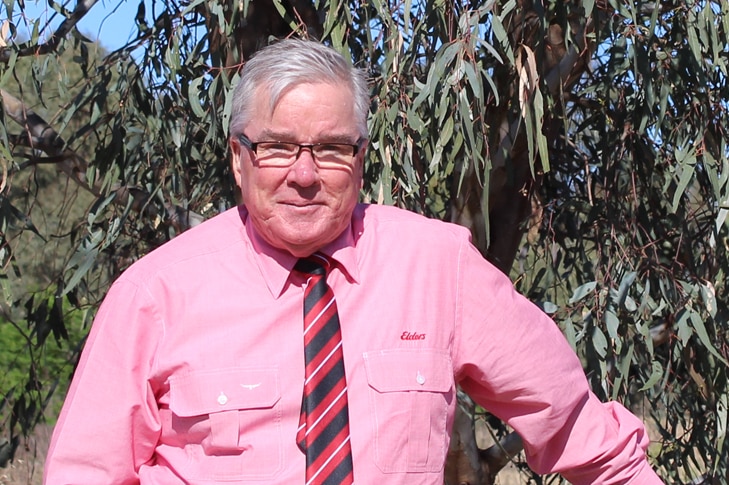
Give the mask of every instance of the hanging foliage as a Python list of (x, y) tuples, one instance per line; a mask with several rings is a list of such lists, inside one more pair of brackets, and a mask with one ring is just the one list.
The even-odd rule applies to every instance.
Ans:
[[(105, 53), (77, 30), (77, 21), (95, 6), (95, 0), (83, 0), (72, 9), (50, 0), (41, 20), (28, 16), (26, 2), (5, 1), (0, 56), (0, 256), (2, 289), (0, 326), (2, 339), (19, 343), (2, 366), (17, 371), (0, 380), (0, 461), (9, 458), (20, 440), (46, 415), (58, 383), (66, 383), (95, 309), (113, 279), (139, 257), (195, 224), (237, 203), (228, 170), (227, 133), (231, 89), (245, 60), (272, 39), (293, 35), (321, 38), (368, 72), (373, 87), (364, 201), (391, 204), (470, 227), (475, 245), (556, 321), (582, 360), (593, 388), (602, 399), (620, 400), (646, 421), (651, 437), (650, 458), (667, 483), (727, 482), (727, 269), (727, 214), (729, 210), (729, 81), (729, 3), (719, 0), (674, 2), (525, 0), (365, 2), (338, 0), (200, 0), (138, 3), (135, 34), (123, 48)], [(508, 456), (473, 448), (473, 423), (485, 423), (510, 454), (519, 452), (519, 439), (464, 397), (447, 474), (452, 482), (490, 483)], [(516, 456), (525, 481), (543, 483), (531, 475)], [(479, 466), (460, 458), (471, 452)]]

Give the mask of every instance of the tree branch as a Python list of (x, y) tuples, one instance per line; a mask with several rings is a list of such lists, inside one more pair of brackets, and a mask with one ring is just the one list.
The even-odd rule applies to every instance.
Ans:
[[(51, 126), (31, 109), (27, 107), (19, 100), (3, 89), (0, 89), (0, 96), (6, 112), (11, 119), (23, 127), (27, 136), (29, 146), (34, 149), (41, 150), (49, 156), (43, 161), (47, 163), (55, 163), (60, 170), (82, 187), (96, 196), (102, 196), (101, 181), (92, 186), (87, 183), (86, 172), (88, 165), (85, 160), (74, 151), (67, 147), (65, 142)], [(157, 215), (156, 209), (147, 203), (151, 195), (140, 189), (117, 185), (113, 190), (115, 194), (114, 204), (126, 205), (131, 197), (133, 201), (132, 206), (137, 212), (145, 211), (152, 216)], [(196, 225), (203, 221), (202, 216), (183, 207), (166, 203), (167, 221), (180, 231)]]
[[(19, 57), (23, 57), (35, 55), (43, 55), (55, 51), (61, 41), (75, 26), (97, 2), (99, 0), (79, 0), (70, 16), (63, 21), (47, 41), (41, 44), (28, 45), (20, 48), (17, 52)], [(11, 47), (3, 47), (0, 51), (0, 62), (6, 63), (10, 60), (13, 50)]]
[(85, 175), (87, 167), (86, 162), (73, 151), (67, 148), (65, 142), (49, 124), (21, 101), (3, 89), (0, 89), (0, 98), (8, 116), (23, 128), (27, 136), (28, 143), (31, 148), (40, 150), (55, 158), (60, 170), (83, 187), (96, 195), (100, 194), (87, 184)]
[(520, 436), (516, 432), (511, 432), (498, 442), (487, 449), (480, 451), (479, 456), (483, 467), (487, 470), (489, 475), (493, 477), (509, 463), (513, 457), (523, 450), (523, 442)]

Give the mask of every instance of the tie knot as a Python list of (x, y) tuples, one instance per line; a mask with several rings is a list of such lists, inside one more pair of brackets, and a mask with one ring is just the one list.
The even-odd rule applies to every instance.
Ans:
[(324, 255), (320, 253), (313, 253), (311, 256), (299, 259), (294, 267), (294, 270), (307, 275), (311, 275), (326, 276), (331, 264), (328, 258)]

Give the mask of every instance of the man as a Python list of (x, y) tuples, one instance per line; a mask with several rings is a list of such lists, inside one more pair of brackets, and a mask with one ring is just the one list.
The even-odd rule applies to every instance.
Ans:
[(560, 472), (574, 484), (660, 484), (644, 457), (648, 441), (642, 423), (617, 403), (602, 404), (589, 390), (580, 365), (554, 323), (516, 292), (506, 277), (487, 263), (470, 244), (467, 230), (390, 207), (356, 204), (361, 187), (369, 98), (365, 78), (334, 51), (315, 42), (286, 40), (265, 48), (246, 64), (234, 96), (230, 128), (231, 166), (244, 203), (188, 231), (132, 266), (115, 282), (97, 316), (57, 426), (47, 459), (45, 477), (48, 484), (302, 483), (441, 484), (456, 403), (456, 386), (521, 433), (530, 465), (539, 473)]

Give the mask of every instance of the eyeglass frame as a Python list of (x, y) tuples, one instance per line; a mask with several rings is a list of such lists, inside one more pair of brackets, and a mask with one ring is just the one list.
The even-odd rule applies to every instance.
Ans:
[[(236, 137), (240, 144), (253, 152), (258, 160), (257, 147), (263, 143), (268, 143), (290, 145), (299, 147), (296, 153), (291, 159), (289, 163), (282, 165), (275, 165), (278, 167), (284, 168), (292, 165), (301, 155), (302, 150), (306, 148), (310, 151), (315, 163), (321, 168), (317, 157), (314, 151), (316, 147), (326, 145), (347, 146), (352, 148), (352, 152), (351, 159), (353, 160), (360, 152), (364, 146), (367, 140), (366, 138), (360, 138), (355, 144), (335, 142), (329, 142), (309, 144), (302, 144), (293, 142), (289, 142), (270, 140), (255, 142), (251, 141), (245, 134), (241, 133)], [(340, 163), (335, 162), (331, 164), (340, 167), (347, 167), (348, 163), (344, 162)]]

